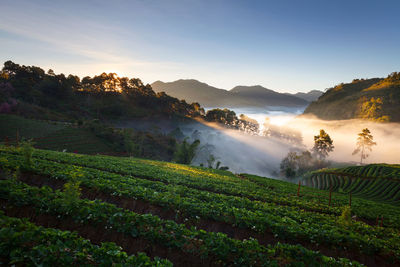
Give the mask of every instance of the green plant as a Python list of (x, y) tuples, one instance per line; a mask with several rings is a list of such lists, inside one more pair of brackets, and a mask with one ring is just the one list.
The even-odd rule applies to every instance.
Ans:
[(174, 155), (174, 161), (178, 163), (185, 164), (190, 164), (192, 161), (196, 153), (197, 149), (200, 144), (200, 140), (195, 140), (192, 144), (188, 143), (186, 139), (184, 139), (182, 143), (177, 145), (177, 147), (176, 151)]
[(347, 226), (351, 225), (352, 221), (351, 212), (351, 207), (349, 206), (345, 206), (340, 217), (338, 219), (341, 224)]
[(83, 175), (81, 172), (81, 168), (76, 167), (71, 171), (69, 173), (70, 180), (66, 183), (64, 185), (64, 190), (63, 190), (66, 202), (70, 204), (76, 203), (79, 199), (81, 192), (81, 188), (79, 187), (81, 182), (79, 180)]
[(33, 147), (34, 143), (32, 140), (24, 140), (20, 142), (20, 148), (22, 152), (24, 157), (24, 161), (23, 166), (24, 168), (29, 169), (31, 168), (33, 163), (32, 156), (34, 149)]

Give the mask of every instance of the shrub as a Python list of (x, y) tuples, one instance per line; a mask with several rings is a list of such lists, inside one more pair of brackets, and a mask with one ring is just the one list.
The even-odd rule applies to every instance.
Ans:
[(351, 224), (352, 223), (351, 212), (351, 207), (349, 206), (345, 206), (343, 210), (341, 216), (340, 215), (339, 220), (340, 224), (347, 226)]
[(34, 150), (33, 146), (34, 142), (33, 144), (32, 140), (22, 140), (20, 143), (20, 148), (23, 154), (24, 159), (24, 163), (22, 167), (29, 170), (31, 167), (33, 163), (32, 156)]
[(71, 177), (69, 181), (68, 182), (64, 184), (64, 188), (63, 192), (65, 193), (65, 201), (69, 204), (74, 204), (79, 199), (81, 192), (81, 188), (79, 187), (80, 183), (80, 181), (78, 181), (79, 177), (82, 177), (83, 175), (80, 168), (75, 168), (74, 170), (69, 173), (70, 177)]

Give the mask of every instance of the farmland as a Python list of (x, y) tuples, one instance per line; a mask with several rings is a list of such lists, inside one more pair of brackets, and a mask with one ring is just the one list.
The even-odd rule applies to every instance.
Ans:
[[(335, 193), (333, 205), (326, 201), (327, 191), (302, 186), (297, 196), (298, 185), (257, 176), (243, 174), (238, 176), (226, 171), (134, 158), (119, 158), (107, 156), (92, 156), (34, 149), (32, 166), (26, 167), (23, 151), (17, 148), (3, 146), (0, 150), (0, 159), (3, 175), (0, 188), (0, 195), (5, 215), (12, 217), (28, 217), (32, 222), (45, 227), (74, 231), (98, 245), (105, 241), (114, 242), (130, 254), (145, 253), (149, 256), (167, 259), (177, 266), (194, 263), (189, 261), (198, 258), (203, 259), (196, 264), (225, 265), (260, 265), (265, 262), (269, 264), (294, 264), (298, 262), (307, 262), (311, 265), (338, 265), (360, 262), (367, 265), (378, 266), (399, 262), (400, 256), (399, 237), (400, 209), (392, 204), (354, 196), (351, 211), (357, 218), (345, 223), (341, 219), (342, 210), (348, 203), (348, 196), (344, 193)], [(65, 201), (64, 185), (74, 179), (80, 180), (81, 198), (76, 204)], [(104, 238), (92, 235), (96, 229), (105, 229)], [(384, 222), (376, 226), (376, 216), (384, 216)], [(10, 179), (17, 169), (21, 169), (19, 176)], [(178, 255), (186, 255), (184, 259)]]
[(1, 127), (0, 138), (3, 143), (9, 142), (11, 144), (15, 144), (16, 140), (31, 139), (35, 142), (35, 147), (43, 149), (49, 149), (59, 151), (65, 150), (71, 152), (88, 154), (105, 153), (113, 150), (113, 147), (105, 141), (86, 129), (80, 128), (75, 126), (71, 123), (65, 122), (66, 123), (60, 122), (44, 121), (25, 118), (20, 116), (0, 114), (0, 123)]
[(344, 168), (326, 169), (321, 170), (310, 173), (305, 181), (307, 185), (321, 189), (350, 194), (374, 200), (382, 201), (388, 203), (399, 206), (400, 200), (400, 165), (378, 164), (370, 164), (363, 166), (353, 166)]

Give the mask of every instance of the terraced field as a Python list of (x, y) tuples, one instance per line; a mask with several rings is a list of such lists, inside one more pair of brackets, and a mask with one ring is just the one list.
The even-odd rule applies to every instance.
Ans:
[(67, 150), (65, 151), (86, 154), (107, 153), (114, 150), (111, 145), (104, 140), (98, 137), (88, 130), (86, 129), (75, 127), (69, 123), (53, 122), (42, 121), (24, 118), (19, 116), (0, 114), (0, 142), (5, 143), (8, 138), (10, 144), (15, 144), (18, 135), (18, 140), (25, 139), (33, 139), (36, 148), (60, 151)]
[(343, 168), (329, 169), (325, 169), (313, 172), (305, 179), (306, 185), (325, 190), (331, 190), (335, 192), (340, 192), (362, 197), (373, 200), (383, 201), (398, 206), (400, 203), (400, 165), (378, 164), (369, 164), (371, 165), (359, 166), (354, 166)]
[[(0, 147), (0, 161), (3, 179), (0, 183), (0, 199), (3, 212), (1, 219), (5, 223), (13, 217), (25, 217), (44, 231), (50, 228), (75, 231), (76, 239), (82, 240), (77, 235), (90, 240), (91, 246), (102, 251), (101, 242), (113, 242), (128, 254), (116, 249), (116, 254), (121, 253), (125, 256), (117, 258), (123, 262), (142, 258), (150, 264), (170, 264), (158, 258), (166, 259), (176, 266), (276, 266), (288, 265), (299, 266), (356, 266), (360, 263), (370, 266), (392, 266), (400, 263), (400, 209), (396, 206), (359, 197), (353, 197), (352, 213), (356, 218), (344, 221), (340, 216), (348, 201), (347, 194), (335, 193), (333, 207), (326, 202), (326, 191), (301, 186), (299, 194), (297, 185), (257, 176), (243, 174), (238, 176), (229, 172), (149, 160), (103, 156), (92, 156), (41, 150), (34, 150), (32, 166), (27, 167), (22, 150), (9, 147)], [(73, 202), (68, 201), (68, 192), (63, 190), (65, 183), (75, 180), (80, 182), (81, 198)], [(385, 219), (380, 227), (375, 224), (375, 217), (383, 215)], [(146, 253), (152, 260), (142, 256), (126, 256), (140, 252)], [(10, 255), (1, 255), (2, 262), (11, 262)], [(18, 167), (23, 171), (16, 177), (12, 175)], [(29, 245), (25, 250), (30, 251), (36, 246)], [(20, 221), (24, 225), (31, 225), (26, 221)], [(24, 226), (17, 231), (26, 231)], [(72, 252), (68, 257), (76, 258)], [(0, 246), (6, 243), (2, 238)]]

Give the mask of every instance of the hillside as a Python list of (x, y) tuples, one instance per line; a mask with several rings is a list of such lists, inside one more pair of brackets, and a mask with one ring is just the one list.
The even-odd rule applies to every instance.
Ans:
[(294, 96), (290, 96), (285, 94), (279, 93), (269, 89), (263, 87), (259, 85), (254, 86), (237, 86), (231, 89), (230, 92), (239, 97), (247, 100), (253, 102), (257, 106), (284, 106), (288, 107), (297, 106), (305, 106), (309, 103), (303, 99)]
[(354, 80), (350, 83), (337, 85), (326, 92), (316, 101), (311, 103), (304, 112), (304, 114), (312, 114), (322, 119), (333, 120), (358, 118), (379, 121), (391, 121), (396, 122), (400, 121), (400, 74), (394, 73), (385, 78), (361, 79)]
[[(22, 149), (1, 146), (0, 151), (1, 177), (8, 180), (0, 180), (0, 200), (4, 215), (0, 215), (0, 225), (6, 225), (6, 233), (17, 232), (21, 235), (38, 226), (45, 227), (33, 237), (39, 240), (46, 231), (72, 230), (77, 233), (75, 242), (83, 242), (77, 235), (90, 240), (88, 244), (91, 248), (81, 260), (96, 261), (100, 258), (91, 255), (94, 245), (105, 241), (113, 242), (129, 254), (144, 252), (149, 256), (165, 258), (177, 266), (207, 266), (212, 265), (249, 266), (358, 266), (357, 261), (372, 266), (392, 266), (400, 263), (400, 244), (399, 239), (400, 207), (354, 195), (352, 202), (352, 214), (357, 215), (357, 220), (341, 221), (340, 216), (348, 201), (348, 194), (335, 193), (331, 206), (326, 199), (329, 192), (302, 186), (299, 192), (296, 184), (245, 174), (238, 176), (226, 171), (134, 158), (120, 158), (105, 156), (90, 156), (41, 150), (34, 150), (31, 164), (26, 159)], [(30, 253), (39, 244), (35, 241), (26, 245), (16, 242), (2, 256), (2, 261), (7, 262), (21, 246)], [(74, 250), (62, 255), (63, 259), (74, 261)], [(38, 255), (38, 262), (51, 259), (51, 253)], [(73, 185), (81, 187), (81, 199), (76, 198)], [(4, 234), (0, 234), (0, 243), (3, 248), (9, 239)], [(65, 246), (60, 237), (54, 237), (57, 248)], [(385, 218), (380, 227), (376, 225), (375, 218), (379, 215)], [(7, 172), (13, 172), (18, 166), (21, 171), (20, 175), (7, 176)], [(51, 243), (42, 244), (42, 250), (50, 250)], [(27, 264), (32, 259), (20, 257), (20, 262)], [(110, 260), (111, 255), (118, 255), (119, 249), (103, 258)], [(63, 188), (67, 181), (69, 190), (53, 191)], [(11, 218), (25, 217), (31, 222)]]
[(189, 102), (197, 102), (206, 107), (226, 107), (230, 108), (239, 107), (255, 107), (278, 106), (295, 107), (306, 106), (309, 102), (295, 96), (279, 93), (261, 86), (237, 86), (229, 91), (216, 88), (195, 80), (177, 80), (179, 81), (165, 83), (160, 81), (155, 82), (150, 86), (157, 92), (164, 92), (180, 99), (184, 99)]
[(353, 166), (342, 168), (324, 169), (312, 172), (308, 176), (305, 180), (306, 184), (313, 187), (326, 190), (332, 189), (335, 192), (353, 193), (353, 195), (386, 202), (398, 205), (400, 201), (400, 165), (373, 164), (362, 166)]
[(81, 124), (76, 123), (30, 119), (19, 116), (8, 114), (0, 114), (0, 143), (16, 145), (17, 141), (28, 140), (32, 140), (33, 144), (35, 148), (46, 149), (58, 151), (65, 151), (84, 154), (101, 154), (121, 156), (128, 156), (132, 155), (140, 157), (161, 160), (171, 161), (177, 148), (178, 140), (172, 136), (155, 130), (125, 129), (122, 127), (111, 127), (96, 121), (86, 121)]
[(41, 67), (20, 65), (8, 60), (0, 72), (0, 113), (10, 113), (38, 119), (47, 120), (75, 121), (89, 119), (98, 119), (104, 121), (110, 120), (127, 119), (138, 117), (147, 117), (164, 115), (170, 117), (194, 117), (199, 116), (205, 112), (197, 103), (190, 104), (163, 93), (156, 94), (149, 84), (143, 84), (139, 78), (118, 77), (116, 73), (102, 73), (92, 77), (86, 76), (81, 79), (75, 75), (56, 74), (51, 70), (46, 72)]

